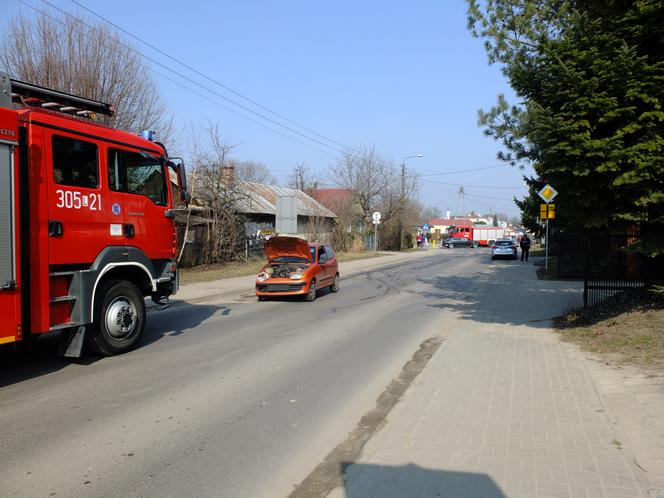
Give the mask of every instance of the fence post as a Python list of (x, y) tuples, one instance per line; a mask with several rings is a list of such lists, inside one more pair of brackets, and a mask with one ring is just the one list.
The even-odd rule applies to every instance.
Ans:
[(584, 248), (584, 290), (583, 297), (584, 307), (588, 307), (588, 290), (589, 268), (589, 255), (588, 257), (589, 249), (589, 238), (587, 235), (583, 238), (585, 239)]

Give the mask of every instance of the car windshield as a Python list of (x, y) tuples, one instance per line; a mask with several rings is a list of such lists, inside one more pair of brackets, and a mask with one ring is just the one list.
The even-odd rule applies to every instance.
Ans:
[(511, 246), (513, 245), (512, 241), (497, 241), (496, 244), (496, 246)]
[(311, 246), (309, 247), (310, 251), (310, 255), (311, 261), (316, 261), (316, 248), (315, 246)]
[(467, 239), (463, 238), (454, 238), (451, 240), (456, 241), (464, 241)]

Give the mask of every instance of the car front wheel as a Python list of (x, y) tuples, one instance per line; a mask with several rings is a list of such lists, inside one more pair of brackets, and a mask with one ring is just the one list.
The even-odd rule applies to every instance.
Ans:
[(311, 302), (315, 301), (317, 293), (316, 282), (312, 281), (310, 285), (309, 292), (306, 294), (305, 299), (307, 302)]

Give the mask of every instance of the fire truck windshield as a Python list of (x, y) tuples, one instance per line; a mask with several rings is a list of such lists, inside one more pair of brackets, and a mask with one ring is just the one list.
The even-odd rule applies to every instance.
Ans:
[(111, 189), (119, 191), (123, 190), (128, 193), (146, 196), (156, 204), (165, 207), (168, 203), (166, 180), (163, 159), (148, 155), (109, 147), (109, 180)]

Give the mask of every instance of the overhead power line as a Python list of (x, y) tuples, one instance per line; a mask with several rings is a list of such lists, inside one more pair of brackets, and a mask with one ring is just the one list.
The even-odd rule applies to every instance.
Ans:
[(445, 182), (434, 180), (427, 180), (427, 183), (453, 186), (458, 187), (462, 186), (466, 188), (471, 188), (494, 189), (505, 189), (512, 190), (516, 189), (529, 188), (525, 185), (517, 186), (500, 186), (480, 185), (476, 185), (469, 183), (465, 183), (461, 184), (459, 183)]
[(501, 201), (512, 202), (513, 200), (514, 199), (509, 199), (496, 197), (481, 195), (477, 195), (473, 194), (473, 196), (484, 199), (497, 200)]
[(325, 154), (336, 157), (332, 152), (321, 149), (309, 143), (307, 143), (296, 138), (289, 136), (282, 132), (242, 114), (215, 100), (197, 91), (186, 86), (179, 82), (152, 69), (150, 69), (153, 73), (182, 88), (183, 88), (220, 107), (230, 111), (243, 118), (277, 134), (288, 139), (306, 146)]
[(263, 110), (316, 136), (346, 149), (350, 149), (349, 147), (335, 140), (317, 132), (286, 117), (274, 111), (224, 84), (165, 52), (154, 45), (137, 36), (105, 17), (76, 0), (70, 0), (70, 1), (91, 14), (148, 47), (199, 76), (207, 80), (250, 103)]
[(425, 174), (421, 175), (422, 177), (439, 176), (449, 175), (463, 173), (483, 170), (507, 166), (503, 163), (504, 164), (498, 164), (489, 166), (459, 170), (446, 172)]
[[(264, 128), (292, 141), (296, 142), (320, 152), (326, 154), (337, 157), (329, 151), (318, 148), (311, 144), (290, 136), (265, 124), (255, 120), (225, 105), (220, 103), (209, 97), (157, 71), (148, 65), (141, 63), (141, 67), (170, 82), (181, 87), (188, 91), (197, 95), (204, 99), (233, 113)], [(57, 18), (52, 16), (46, 12), (35, 7), (22, 0), (17, 1), (50, 19), (64, 26), (64, 22)], [(78, 19), (84, 26), (91, 27), (83, 21), (69, 14), (65, 13), (71, 17)], [(92, 34), (77, 30), (89, 38)], [(126, 48), (131, 49), (133, 48), (119, 42)]]
[[(514, 204), (508, 205), (484, 202), (486, 198), (490, 200), (493, 198), (480, 197), (472, 196), (465, 195), (465, 197), (474, 202), (480, 204), (490, 207), (497, 207), (505, 209), (514, 209), (518, 207)], [(502, 201), (509, 202), (508, 200), (502, 199)]]
[[(258, 116), (278, 126), (304, 138), (329, 148), (341, 154), (345, 152), (282, 124), (232, 100), (220, 93), (203, 85), (189, 77), (169, 67), (126, 44), (120, 42), (122, 46), (129, 50), (133, 50), (146, 60), (193, 84)], [(322, 150), (307, 142), (306, 143), (277, 130), (263, 123), (251, 118), (196, 91), (156, 71), (143, 63), (144, 68), (165, 79), (174, 83), (190, 92), (195, 94), (245, 119), (293, 141), (308, 146), (317, 151), (331, 154)], [(94, 28), (78, 17), (53, 4), (46, 0), (40, 0), (45, 4), (58, 11), (68, 17), (74, 19), (88, 28), (93, 29)], [(28, 3), (24, 0), (17, 0), (22, 4), (57, 22), (64, 25), (60, 20), (50, 15), (44, 11)], [(89, 37), (89, 33), (85, 33), (81, 30), (77, 30)]]

